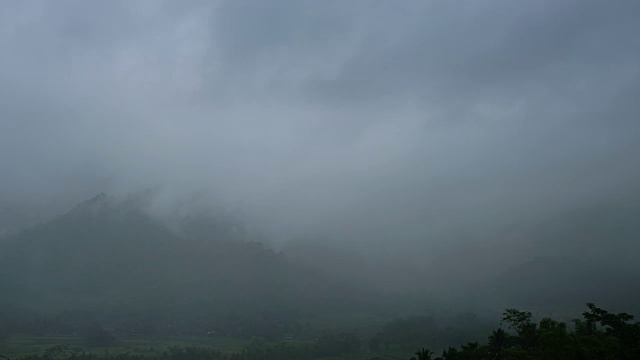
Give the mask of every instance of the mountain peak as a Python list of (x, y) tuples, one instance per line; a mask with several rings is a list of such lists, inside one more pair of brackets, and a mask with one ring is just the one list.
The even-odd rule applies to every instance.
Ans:
[(68, 214), (72, 216), (77, 215), (96, 215), (105, 211), (110, 207), (110, 200), (107, 194), (102, 192), (95, 196), (76, 205)]

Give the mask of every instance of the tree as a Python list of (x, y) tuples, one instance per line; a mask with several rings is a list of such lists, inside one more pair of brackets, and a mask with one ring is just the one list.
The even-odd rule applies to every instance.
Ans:
[(571, 350), (571, 340), (567, 331), (566, 323), (562, 322), (559, 322), (549, 318), (545, 318), (540, 321), (538, 328), (537, 341), (537, 348), (536, 355), (539, 357), (550, 360), (572, 358), (574, 353)]
[(457, 360), (461, 359), (461, 357), (460, 353), (456, 348), (450, 347), (448, 349), (443, 351), (441, 358), (443, 360)]
[(532, 324), (532, 313), (511, 308), (504, 311), (501, 321), (501, 323), (506, 323), (510, 329), (512, 329), (519, 333), (523, 332), (525, 328)]
[(503, 314), (501, 321), (501, 323), (506, 323), (509, 327), (517, 332), (517, 344), (527, 351), (535, 347), (537, 326), (536, 324), (532, 322), (532, 313), (527, 311), (522, 311), (515, 309), (507, 309)]
[(433, 353), (432, 351), (428, 349), (422, 348), (422, 349), (416, 352), (415, 355), (418, 357), (412, 357), (411, 360), (431, 360)]
[(596, 326), (599, 325), (604, 328), (604, 334), (614, 339), (619, 343), (620, 353), (618, 357), (621, 359), (636, 359), (640, 358), (640, 322), (631, 323), (635, 316), (625, 313), (612, 314), (598, 307), (591, 303), (587, 303), (588, 311), (583, 312), (583, 316), (585, 320), (586, 333), (590, 335), (596, 335), (598, 332)]
[(477, 342), (470, 342), (461, 347), (460, 355), (462, 359), (476, 360), (486, 359), (487, 349), (485, 346), (482, 346)]
[(503, 329), (499, 328), (493, 332), (489, 337), (488, 346), (489, 352), (493, 360), (501, 360), (504, 358), (503, 354), (505, 349), (509, 347), (510, 343), (510, 336)]

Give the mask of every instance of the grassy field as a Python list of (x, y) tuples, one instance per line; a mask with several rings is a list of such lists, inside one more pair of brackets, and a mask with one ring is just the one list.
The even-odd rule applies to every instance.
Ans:
[[(73, 347), (79, 347), (88, 352), (99, 354), (111, 354), (132, 353), (146, 355), (152, 355), (161, 353), (171, 346), (194, 346), (215, 349), (228, 353), (241, 351), (245, 347), (250, 344), (250, 340), (218, 337), (190, 337), (186, 336), (174, 337), (160, 337), (132, 336), (125, 339), (119, 339), (115, 345), (109, 348), (91, 347), (86, 346), (83, 339), (78, 336), (66, 335), (41, 337), (17, 334), (0, 341), (0, 354), (13, 359), (24, 355), (40, 353), (51, 347), (58, 345), (69, 345)], [(370, 359), (376, 356), (383, 359), (409, 359), (408, 354), (398, 353), (362, 353), (325, 358), (321, 360), (337, 360), (341, 359), (360, 360)]]
[[(171, 346), (193, 346), (214, 349), (227, 353), (241, 351), (252, 342), (245, 339), (218, 337), (177, 336), (130, 336), (117, 338), (116, 344), (108, 348), (93, 347), (87, 346), (85, 340), (80, 336), (69, 335), (51, 336), (35, 336), (23, 334), (17, 334), (0, 341), (0, 353), (12, 359), (24, 355), (42, 353), (47, 349), (57, 345), (68, 345), (81, 348), (86, 351), (101, 355), (107, 353), (114, 355), (124, 353), (132, 353), (146, 355), (153, 355), (161, 353)], [(291, 340), (286, 342), (293, 344), (306, 345), (312, 345), (315, 338), (327, 333), (354, 332), (364, 342), (378, 331), (384, 323), (385, 319), (364, 314), (351, 313), (347, 314), (341, 313), (337, 314), (327, 314), (307, 321), (303, 337), (310, 341)], [(410, 354), (394, 353), (372, 353), (365, 353), (322, 359), (326, 360), (349, 359), (357, 360), (370, 359), (377, 356), (383, 359), (408, 359)]]
[(87, 347), (80, 336), (58, 336), (40, 337), (18, 334), (10, 337), (0, 342), (0, 353), (8, 357), (14, 357), (27, 354), (40, 353), (49, 348), (58, 345), (69, 345), (75, 347), (80, 347), (86, 351), (101, 354), (106, 352), (113, 353), (119, 353), (130, 352), (149, 355), (160, 353), (171, 346), (192, 346), (205, 347), (219, 350), (225, 352), (232, 352), (241, 351), (245, 346), (249, 344), (248, 340), (237, 339), (233, 338), (211, 337), (190, 337), (186, 336), (176, 337), (159, 337), (133, 336), (123, 339), (119, 339), (114, 346), (107, 348)]

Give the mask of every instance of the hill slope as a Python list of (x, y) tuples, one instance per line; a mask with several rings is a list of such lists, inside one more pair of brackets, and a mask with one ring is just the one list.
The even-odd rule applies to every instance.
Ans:
[(7, 290), (0, 302), (6, 308), (18, 308), (43, 314), (61, 315), (70, 320), (97, 318), (114, 323), (145, 323), (147, 328), (171, 325), (183, 332), (201, 332), (215, 325), (223, 331), (249, 335), (263, 327), (277, 328), (293, 323), (295, 318), (325, 309), (354, 306), (359, 297), (345, 285), (317, 271), (292, 263), (283, 256), (255, 242), (231, 241), (217, 238), (212, 232), (208, 239), (180, 237), (130, 203), (114, 203), (105, 196), (101, 195), (79, 205), (63, 216), (0, 241), (0, 287)]

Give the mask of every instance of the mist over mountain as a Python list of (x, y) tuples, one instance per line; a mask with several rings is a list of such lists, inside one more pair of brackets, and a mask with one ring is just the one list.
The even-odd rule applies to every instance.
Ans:
[[(570, 311), (581, 306), (585, 298), (612, 306), (634, 308), (640, 293), (636, 255), (640, 249), (636, 243), (640, 210), (634, 202), (627, 207), (599, 205), (556, 215), (543, 222), (525, 223), (512, 227), (504, 237), (482, 243), (458, 241), (457, 248), (434, 249), (432, 254), (396, 255), (385, 252), (377, 253), (320, 240), (292, 240), (276, 247), (253, 240), (242, 219), (203, 208), (202, 204), (189, 210), (183, 201), (174, 212), (183, 216), (164, 223), (154, 205), (155, 191), (146, 191), (120, 199), (102, 193), (77, 205), (61, 216), (4, 238), (0, 243), (4, 287), (10, 290), (3, 300), (6, 305), (24, 307), (37, 312), (95, 311), (102, 316), (113, 311), (125, 313), (143, 307), (156, 306), (171, 314), (194, 309), (196, 305), (227, 312), (230, 304), (266, 304), (285, 309), (294, 317), (320, 312), (333, 301), (344, 305), (324, 310), (340, 311), (365, 304), (374, 312), (380, 312), (383, 305), (392, 312), (444, 310), (450, 301), (455, 300), (460, 308), (499, 310), (502, 305), (517, 304), (542, 311)], [(479, 292), (472, 298), (464, 300), (470, 290)], [(550, 253), (549, 243), (562, 243)]]
[(471, 1), (336, 2), (279, 0), (129, 1), (28, 0), (0, 2), (0, 289), (0, 326), (33, 329), (36, 317), (55, 322), (67, 333), (88, 320), (125, 332), (201, 334), (213, 330), (244, 339), (263, 334), (276, 338), (306, 331), (307, 340), (320, 337), (316, 321), (336, 325), (358, 316), (360, 328), (406, 316), (457, 316), (458, 312), (491, 315), (518, 306), (542, 314), (572, 314), (590, 301), (622, 311), (635, 311), (640, 301), (640, 207), (640, 44), (637, 1)]
[[(70, 321), (88, 316), (115, 324), (150, 321), (144, 326), (158, 326), (177, 322), (183, 324), (174, 331), (203, 333), (212, 322), (222, 324), (237, 316), (236, 322), (264, 320), (265, 326), (289, 325), (287, 321), (317, 313), (327, 308), (348, 309), (362, 303), (359, 291), (327, 276), (290, 261), (259, 243), (231, 237), (225, 228), (210, 228), (206, 237), (181, 236), (145, 213), (139, 197), (122, 202), (114, 202), (106, 194), (101, 194), (76, 206), (66, 214), (2, 240), (0, 244), (2, 283), (6, 293), (2, 300), (3, 307), (26, 310), (44, 316), (62, 316)], [(183, 231), (190, 234), (188, 222)], [(232, 330), (220, 328), (221, 332)]]

